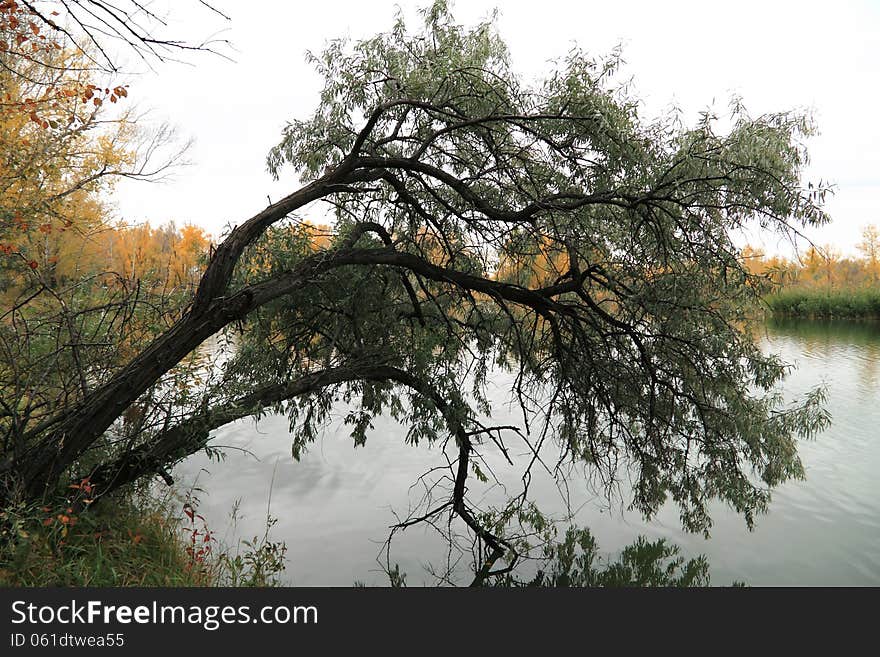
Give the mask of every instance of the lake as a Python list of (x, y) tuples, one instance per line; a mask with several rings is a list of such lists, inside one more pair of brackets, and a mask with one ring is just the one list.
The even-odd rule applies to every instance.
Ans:
[[(575, 522), (592, 530), (604, 555), (611, 556), (641, 535), (652, 539), (662, 537), (680, 546), (685, 556), (707, 555), (714, 586), (739, 581), (752, 585), (880, 585), (880, 334), (880, 324), (836, 321), (770, 320), (762, 340), (765, 347), (796, 367), (782, 386), (785, 394), (793, 397), (823, 383), (827, 386), (827, 407), (833, 419), (829, 428), (812, 440), (799, 444), (808, 479), (784, 484), (774, 492), (768, 515), (760, 516), (751, 533), (740, 516), (720, 503), (712, 506), (714, 525), (709, 539), (681, 531), (677, 509), (667, 504), (651, 523), (577, 484), (584, 481), (573, 474), (565, 499), (551, 478), (537, 471), (529, 492), (546, 512), (563, 512), (567, 505), (576, 510)], [(388, 417), (377, 420), (365, 446), (355, 448), (341, 421), (345, 408), (339, 407), (339, 418), (297, 463), (291, 457), (286, 417), (274, 416), (236, 422), (216, 432), (213, 445), (227, 447), (225, 461), (217, 462), (200, 453), (179, 464), (173, 474), (181, 487), (195, 487), (200, 511), (221, 540), (229, 545), (264, 533), (267, 509), (276, 520), (269, 539), (286, 542), (288, 560), (284, 583), (299, 586), (349, 586), (357, 581), (379, 585), (388, 584), (376, 558), (384, 559), (383, 544), (392, 525), (422, 499), (426, 487), (419, 482), (420, 475), (447, 462), (440, 446), (410, 446), (403, 443), (404, 429)], [(390, 561), (407, 574), (407, 585), (433, 583), (425, 564), (444, 569), (449, 557), (443, 540), (431, 530), (415, 526), (395, 536)], [(486, 453), (487, 460), (509, 493), (518, 493), (519, 474), (495, 453)], [(492, 416), (497, 423), (516, 422), (517, 415), (506, 403), (504, 380), (498, 380)], [(473, 481), (470, 499), (502, 500), (500, 487), (483, 490)], [(453, 568), (465, 582), (467, 558)], [(510, 440), (508, 445), (525, 459), (526, 451)], [(233, 524), (229, 513), (237, 505), (239, 515)]]

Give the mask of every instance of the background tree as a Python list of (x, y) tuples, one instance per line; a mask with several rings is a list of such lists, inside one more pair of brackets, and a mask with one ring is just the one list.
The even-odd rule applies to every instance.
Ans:
[(857, 246), (868, 262), (870, 277), (873, 282), (877, 282), (880, 268), (878, 264), (878, 259), (880, 259), (880, 232), (876, 225), (869, 224), (862, 230), (862, 240)]
[(807, 250), (802, 259), (802, 280), (810, 281), (813, 284), (821, 284), (824, 280), (823, 275), (825, 267), (825, 258), (823, 253), (812, 244)]
[[(528, 480), (533, 466), (573, 463), (608, 492), (624, 476), (633, 480), (632, 507), (651, 517), (668, 498), (677, 504), (686, 530), (709, 531), (708, 501), (718, 498), (736, 508), (750, 525), (767, 507), (773, 486), (803, 474), (795, 439), (815, 432), (825, 422), (818, 393), (787, 407), (773, 390), (786, 371), (780, 359), (762, 353), (745, 325), (760, 294), (729, 234), (753, 222), (794, 239), (798, 225), (826, 223), (819, 191), (804, 188), (800, 180), (810, 122), (798, 113), (780, 113), (753, 118), (737, 105), (726, 133), (708, 112), (692, 128), (682, 129), (680, 116), (645, 121), (625, 85), (615, 86), (616, 58), (594, 59), (574, 49), (541, 82), (525, 82), (511, 69), (506, 48), (490, 22), (469, 29), (455, 23), (443, 2), (424, 11), (424, 30), (413, 35), (399, 18), (390, 31), (362, 42), (334, 41), (313, 61), (326, 82), (313, 116), (290, 124), (267, 160), (272, 174), (286, 178), (288, 164), (301, 175), (302, 187), (239, 225), (214, 249), (195, 294), (173, 324), (130, 360), (88, 372), (89, 387), (72, 390), (47, 418), (7, 425), (6, 497), (40, 498), (72, 477), (89, 477), (102, 493), (156, 471), (209, 444), (210, 431), (234, 419), (278, 409), (289, 413), (296, 456), (314, 439), (337, 397), (355, 403), (347, 419), (356, 443), (366, 441), (373, 417), (386, 411), (404, 422), (409, 443), (444, 441), (450, 456), (448, 475), (436, 481), (425, 507), (399, 527), (426, 521), (466, 532), (480, 547), (474, 567), (476, 585), (507, 573), (546, 529), (546, 519), (528, 503)], [(510, 441), (524, 441), (533, 458), (524, 465), (522, 493), (499, 507), (480, 510), (467, 495), (470, 486), (491, 476), (483, 454), (489, 449), (509, 458)], [(180, 367), (205, 339), (224, 330), (238, 342), (234, 355), (221, 369), (189, 370), (191, 384), (168, 398)], [(504, 371), (524, 417), (521, 427), (492, 426), (486, 385)], [(327, 203), (336, 221), (322, 244), (295, 213), (318, 199)], [(139, 410), (138, 431), (126, 433), (120, 417), (135, 403)]]
[[(108, 252), (111, 229), (108, 198), (118, 177), (149, 179), (163, 172), (175, 157), (157, 163), (155, 157), (167, 132), (146, 135), (136, 125), (137, 117), (125, 107), (126, 86), (105, 87), (89, 67), (88, 57), (46, 37), (22, 3), (6, 2), (0, 6), (0, 43), (14, 45), (0, 49), (0, 180), (0, 429), (5, 459), (22, 448), (18, 431), (26, 424), (36, 425), (73, 399), (85, 394), (101, 379), (101, 363), (131, 358), (127, 351), (135, 341), (142, 347), (151, 329), (166, 326), (155, 321), (165, 313), (164, 301), (139, 293), (137, 279), (121, 283)], [(188, 266), (196, 264), (196, 258), (187, 254)], [(109, 105), (118, 109), (108, 117)]]
[(830, 244), (825, 244), (821, 250), (822, 259), (821, 262), (821, 274), (824, 285), (829, 288), (834, 287), (837, 282), (838, 266), (842, 257), (840, 251)]

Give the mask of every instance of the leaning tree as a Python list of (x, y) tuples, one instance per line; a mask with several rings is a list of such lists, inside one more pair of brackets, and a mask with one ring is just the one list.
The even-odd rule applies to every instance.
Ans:
[[(774, 388), (787, 371), (778, 358), (761, 352), (749, 324), (765, 286), (743, 264), (732, 234), (753, 224), (794, 239), (800, 227), (827, 221), (821, 205), (825, 189), (802, 183), (810, 121), (796, 112), (751, 117), (737, 104), (723, 127), (709, 112), (688, 128), (677, 114), (646, 121), (626, 85), (616, 85), (617, 58), (594, 59), (573, 49), (538, 83), (517, 76), (492, 21), (469, 28), (456, 24), (441, 1), (424, 12), (424, 29), (413, 35), (399, 18), (390, 31), (360, 42), (334, 41), (312, 61), (326, 81), (313, 116), (290, 123), (267, 159), (270, 172), (279, 179), (300, 175), (300, 188), (232, 229), (213, 251), (197, 289), (176, 320), (133, 357), (119, 362), (83, 357), (84, 385), (22, 421), (11, 408), (0, 420), (6, 446), (0, 466), (4, 499), (37, 499), (86, 476), (100, 495), (159, 472), (210, 444), (211, 431), (234, 420), (271, 411), (289, 413), (296, 455), (312, 441), (338, 398), (353, 403), (347, 419), (356, 441), (366, 440), (373, 417), (389, 412), (409, 427), (407, 441), (447, 441), (451, 451), (446, 493), (408, 522), (455, 518), (481, 545), (475, 583), (485, 582), (512, 567), (523, 547), (504, 533), (505, 523), (529, 517), (526, 494), (490, 518), (468, 496), (469, 477), (486, 477), (479, 458), (485, 448), (505, 453), (512, 441), (525, 441), (534, 456), (522, 466), (530, 469), (554, 445), (558, 462), (582, 464), (607, 486), (623, 473), (633, 479), (631, 506), (649, 517), (671, 498), (687, 531), (709, 530), (708, 501), (720, 498), (751, 522), (767, 506), (773, 486), (803, 474), (795, 442), (824, 423), (818, 393), (786, 406)], [(492, 425), (486, 385), (504, 371), (524, 421), (518, 429)], [(218, 334), (231, 337), (235, 352), (220, 368), (181, 367), (207, 338)], [(319, 240), (306, 215), (319, 200), (330, 210), (332, 226)], [(138, 432), (127, 431), (124, 417), (137, 407)]]

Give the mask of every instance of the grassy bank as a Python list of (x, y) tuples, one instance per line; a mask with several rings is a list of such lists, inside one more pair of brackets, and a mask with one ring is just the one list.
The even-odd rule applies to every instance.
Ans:
[(0, 586), (16, 587), (77, 586), (105, 587), (150, 586), (186, 587), (203, 586), (264, 586), (278, 584), (277, 576), (283, 569), (286, 546), (268, 541), (268, 532), (232, 549), (219, 544), (203, 518), (188, 504), (169, 498), (161, 500), (144, 493), (130, 493), (105, 500), (93, 508), (79, 512), (64, 503), (39, 507), (19, 507), (0, 512)]
[(764, 298), (774, 315), (780, 316), (814, 318), (856, 318), (861, 319), (880, 318), (880, 288), (871, 287), (855, 289), (821, 289), (799, 288), (785, 289)]

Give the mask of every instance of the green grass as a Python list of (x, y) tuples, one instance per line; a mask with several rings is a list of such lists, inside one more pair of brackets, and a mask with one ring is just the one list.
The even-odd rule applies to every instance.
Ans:
[(212, 529), (194, 507), (198, 503), (189, 497), (185, 500), (170, 496), (161, 499), (151, 492), (130, 491), (100, 500), (99, 504), (77, 511), (65, 501), (38, 507), (19, 506), (0, 510), (0, 587), (116, 587), (277, 586), (286, 561), (286, 544), (270, 540), (269, 532), (276, 520), (267, 516), (264, 534), (229, 547), (217, 541)]
[(818, 318), (880, 318), (880, 288), (873, 288), (855, 289), (827, 289), (793, 288), (785, 289), (764, 298), (773, 314), (779, 316)]
[(76, 514), (61, 505), (50, 507), (6, 509), (2, 514), (0, 536), (0, 586), (42, 587), (51, 586), (101, 586), (112, 587), (135, 586), (211, 586), (215, 580), (211, 562), (192, 559), (186, 550), (188, 544), (180, 523), (158, 501), (130, 496), (103, 500), (95, 509)]

